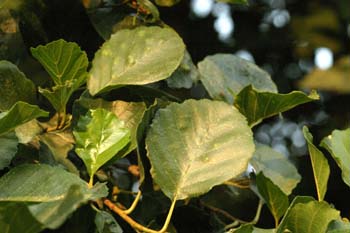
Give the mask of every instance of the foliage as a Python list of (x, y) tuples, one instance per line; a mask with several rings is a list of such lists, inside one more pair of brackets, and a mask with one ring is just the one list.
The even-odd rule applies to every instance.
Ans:
[[(88, 227), (90, 232), (177, 232), (178, 225), (172, 219), (185, 211), (191, 211), (194, 221), (206, 219), (214, 232), (294, 232), (298, 233), (317, 232), (347, 232), (349, 228), (348, 220), (331, 204), (327, 204), (327, 183), (332, 172), (328, 159), (314, 143), (312, 134), (305, 125), (303, 129), (308, 148), (317, 200), (310, 196), (302, 196), (298, 189), (302, 177), (293, 161), (270, 147), (254, 142), (254, 128), (264, 120), (296, 107), (320, 99), (314, 90), (308, 95), (300, 91), (281, 94), (268, 73), (256, 65), (231, 54), (216, 54), (208, 56), (195, 65), (180, 36), (161, 20), (157, 6), (168, 7), (178, 4), (177, 0), (145, 0), (113, 2), (83, 0), (83, 4), (94, 28), (106, 40), (96, 51), (94, 58), (89, 61), (88, 54), (77, 43), (59, 39), (43, 45), (34, 45), (29, 51), (41, 71), (39, 77), (22, 73), (17, 66), (9, 61), (0, 61), (0, 104), (0, 228), (9, 233), (35, 233), (47, 230), (84, 232)], [(321, 146), (327, 150), (341, 170), (343, 180), (349, 187), (349, 129), (335, 130), (321, 141)], [(0, 9), (8, 12), (16, 10), (24, 15), (34, 6), (45, 7), (45, 2), (32, 0), (28, 6), (24, 1), (1, 1)], [(275, 223), (260, 226), (262, 208), (265, 203)], [(206, 93), (199, 97), (192, 95), (191, 88), (202, 85)], [(37, 31), (41, 31), (40, 19), (27, 16)], [(250, 216), (241, 216), (241, 209), (249, 206), (255, 207)], [(245, 0), (221, 0), (220, 2), (247, 4)], [(323, 14), (316, 12), (315, 17)], [(120, 9), (116, 15), (114, 9)]]

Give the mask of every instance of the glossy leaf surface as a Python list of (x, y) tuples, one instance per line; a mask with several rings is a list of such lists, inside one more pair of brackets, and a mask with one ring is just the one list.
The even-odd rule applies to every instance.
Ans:
[(180, 64), (184, 55), (184, 51), (185, 47), (181, 39), (176, 32), (169, 28), (151, 27), (139, 27), (132, 30), (121, 30), (111, 36), (110, 40), (104, 43), (101, 48), (96, 54), (92, 63), (92, 67), (88, 81), (88, 89), (92, 95), (124, 85), (142, 85), (155, 82), (166, 78), (170, 76)]
[(173, 103), (158, 111), (156, 115), (146, 138), (146, 146), (148, 151), (148, 155), (152, 166), (151, 173), (155, 181), (166, 195), (171, 199), (183, 199), (199, 195), (209, 191), (212, 187), (237, 176), (245, 170), (254, 150), (254, 144), (252, 138), (252, 133), (243, 116), (234, 107), (222, 102), (206, 100), (188, 100), (181, 104)]
[(234, 103), (234, 98), (245, 86), (252, 84), (257, 90), (277, 93), (277, 89), (269, 74), (254, 64), (246, 60), (230, 54), (215, 54), (217, 55), (208, 56), (202, 61), (198, 63), (198, 67), (201, 81), (212, 98), (216, 100), (223, 100), (230, 104)]
[(238, 108), (241, 113), (247, 117), (248, 123), (249, 125), (253, 126), (259, 123), (264, 119), (273, 116), (302, 104), (319, 99), (318, 93), (313, 92), (308, 96), (302, 92), (298, 91), (294, 91), (287, 94), (282, 94), (267, 92), (260, 92), (256, 90), (250, 85), (239, 92), (235, 99), (234, 105)]

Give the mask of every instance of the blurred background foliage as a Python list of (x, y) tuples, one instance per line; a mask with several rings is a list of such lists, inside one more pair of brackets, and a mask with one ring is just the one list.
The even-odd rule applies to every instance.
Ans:
[[(29, 48), (61, 38), (78, 43), (87, 53), (91, 61), (95, 52), (112, 33), (124, 28), (131, 28), (137, 25), (168, 25), (174, 28), (182, 37), (195, 64), (208, 55), (216, 53), (231, 53), (255, 63), (270, 73), (280, 92), (285, 93), (297, 89), (305, 90), (316, 89), (320, 91), (321, 101), (296, 108), (280, 117), (276, 117), (265, 121), (254, 129), (257, 141), (271, 146), (297, 163), (303, 180), (296, 190), (299, 194), (314, 195), (314, 191), (310, 184), (312, 176), (304, 138), (301, 129), (302, 125), (308, 124), (317, 141), (330, 134), (333, 129), (343, 129), (350, 126), (350, 0), (249, 0), (247, 5), (230, 5), (224, 1), (204, 0), (157, 0), (153, 3), (148, 0), (133, 1), (129, 0), (0, 0), (0, 60), (8, 60), (19, 66), (21, 70), (39, 86), (50, 86), (49, 79), (41, 67), (29, 54)], [(246, 190), (232, 190), (228, 192), (225, 187), (217, 187), (204, 197), (197, 200), (191, 200), (197, 204), (177, 208), (174, 215), (174, 225), (179, 232), (213, 232), (221, 227), (227, 213), (232, 211), (234, 216), (240, 215), (242, 219), (251, 219), (257, 199)], [(350, 194), (341, 180), (339, 171), (333, 160), (329, 160), (334, 171), (331, 177), (326, 198), (346, 215), (350, 215), (350, 204), (346, 199)], [(160, 201), (154, 197), (144, 197), (154, 204), (147, 209), (150, 220), (154, 219), (153, 224), (161, 223), (164, 216), (158, 214), (160, 210), (165, 210), (169, 203)], [(76, 227), (74, 220), (79, 214), (88, 219), (88, 211), (81, 210), (74, 215), (59, 232)], [(113, 171), (121, 183), (119, 186), (127, 188), (132, 184), (126, 173)], [(221, 213), (223, 220), (210, 213), (212, 207), (222, 205), (227, 212)], [(243, 196), (249, 199), (253, 207), (247, 207), (245, 202), (238, 202), (236, 196)], [(268, 221), (263, 221), (259, 224), (267, 226), (273, 221), (267, 217)], [(212, 203), (219, 199), (228, 202), (218, 204)], [(246, 208), (245, 213), (237, 213), (237, 209)], [(200, 83), (191, 89), (201, 89)], [(145, 210), (141, 208), (136, 214), (141, 214)], [(263, 214), (268, 211), (264, 207)]]

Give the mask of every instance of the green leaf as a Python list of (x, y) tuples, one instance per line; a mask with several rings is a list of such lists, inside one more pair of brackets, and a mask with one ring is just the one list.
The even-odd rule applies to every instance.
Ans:
[(86, 116), (80, 117), (77, 127), (73, 132), (76, 140), (76, 146), (75, 150), (78, 155), (84, 162), (87, 168), (89, 175), (92, 177), (98, 169), (125, 147), (130, 141), (130, 130), (126, 128), (124, 122), (118, 119), (113, 113), (101, 108), (93, 110), (90, 110)]
[(27, 207), (24, 203), (14, 203), (0, 202), (0, 228), (2, 233), (37, 233), (42, 231), (43, 227), (36, 219), (32, 216)]
[(180, 0), (155, 0), (155, 3), (160, 6), (165, 7), (170, 7), (180, 2)]
[(269, 147), (261, 144), (257, 144), (256, 149), (252, 158), (250, 162), (256, 171), (257, 174), (261, 172), (283, 191), (287, 195), (291, 194), (292, 191), (300, 181), (301, 177), (298, 172), (295, 166), (285, 156)]
[(267, 92), (260, 92), (256, 90), (250, 85), (239, 92), (235, 99), (234, 105), (238, 108), (241, 113), (247, 117), (248, 123), (252, 127), (259, 123), (264, 119), (278, 114), (285, 111), (289, 110), (301, 104), (320, 99), (317, 93), (313, 92), (308, 96), (302, 92), (298, 91), (294, 91), (287, 94), (282, 94)]
[(197, 69), (195, 65), (193, 64), (192, 59), (190, 55), (187, 50), (185, 50), (185, 54), (183, 59), (180, 65), (170, 77), (166, 79), (167, 85), (171, 88), (186, 88), (188, 89), (192, 87), (193, 83), (197, 81), (199, 77), (199, 74)]
[(4, 112), (0, 113), (0, 135), (4, 134), (14, 129), (18, 126), (39, 117), (47, 117), (49, 113), (40, 109), (38, 106), (28, 104), (28, 103), (21, 102), (17, 102), (11, 109), (6, 112)]
[(15, 128), (15, 132), (18, 139), (19, 143), (25, 144), (35, 140), (36, 136), (42, 133), (43, 130), (38, 123), (38, 121), (34, 119), (34, 120), (29, 121)]
[(288, 196), (282, 192), (280, 188), (273, 183), (269, 178), (265, 177), (263, 173), (261, 171), (256, 177), (256, 184), (259, 192), (265, 201), (268, 207), (274, 218), (275, 222), (275, 226), (278, 226), (279, 220), (281, 218), (288, 208), (289, 204)]
[(0, 90), (1, 88), (0, 97), (0, 111), (6, 111), (12, 107), (16, 102), (21, 101), (27, 102), (32, 104), (36, 104), (36, 90), (35, 86), (31, 80), (27, 79), (23, 73), (17, 68), (17, 66), (7, 61), (0, 61)]
[(17, 151), (18, 140), (14, 132), (10, 132), (6, 134), (0, 136), (0, 146), (1, 144), (0, 151), (0, 170), (4, 169), (4, 168), (9, 166), (13, 157), (16, 155)]
[(47, 228), (53, 229), (57, 228), (64, 223), (67, 218), (79, 207), (83, 204), (90, 200), (100, 197), (106, 196), (108, 191), (106, 186), (101, 184), (95, 186), (88, 191), (92, 194), (90, 195), (86, 195), (86, 189), (79, 185), (75, 184), (68, 188), (67, 192), (61, 200), (28, 205), (28, 209), (37, 220), (43, 225)]
[(309, 130), (305, 125), (303, 128), (303, 133), (308, 145), (311, 161), (316, 187), (318, 199), (320, 201), (322, 201), (324, 197), (327, 190), (327, 185), (330, 172), (328, 161), (323, 154), (313, 143), (313, 137)]
[(206, 100), (188, 100), (181, 104), (173, 103), (158, 111), (148, 132), (146, 139), (146, 145), (150, 161), (152, 166), (151, 173), (155, 182), (159, 185), (163, 192), (171, 199), (178, 199), (178, 200), (200, 195), (209, 191), (212, 187), (237, 176), (245, 170), (254, 150), (254, 145), (252, 137), (252, 133), (243, 116), (233, 107), (223, 102)]
[(283, 222), (278, 229), (277, 233), (287, 232), (300, 233), (305, 233), (326, 232), (328, 224), (333, 220), (340, 219), (340, 212), (332, 207), (327, 203), (323, 201), (322, 202), (314, 201), (310, 201), (306, 203), (300, 203), (294, 204), (292, 208), (288, 212), (285, 216)]
[(275, 233), (275, 229), (263, 229), (255, 227), (251, 224), (246, 224), (242, 225), (237, 229), (233, 232), (236, 233)]
[(212, 98), (218, 100), (223, 100), (231, 104), (234, 102), (234, 98), (245, 86), (252, 84), (257, 90), (277, 93), (277, 87), (271, 79), (270, 75), (251, 62), (229, 54), (215, 54), (217, 55), (208, 56), (202, 61), (198, 63), (198, 67), (200, 74), (200, 78), (203, 84)]
[(86, 53), (81, 50), (79, 46), (75, 43), (71, 42), (67, 42), (62, 39), (48, 43), (45, 46), (41, 45), (35, 48), (31, 48), (31, 52), (34, 57), (42, 64), (45, 69), (50, 75), (56, 85), (64, 85), (68, 82), (70, 82), (73, 80), (82, 80), (81, 82), (86, 79), (87, 72), (88, 60)]
[(342, 178), (345, 183), (349, 186), (350, 186), (350, 129), (345, 129), (347, 130), (334, 130), (330, 136), (324, 138), (321, 142), (321, 146), (328, 150), (331, 155), (338, 165), (342, 172)]
[(137, 27), (136, 29), (130, 30), (121, 30), (111, 36), (111, 39), (104, 43), (99, 51), (96, 53), (92, 63), (92, 67), (88, 81), (88, 88), (91, 94), (95, 95), (102, 92), (125, 85), (142, 85), (162, 80), (170, 76), (179, 65), (184, 55), (184, 51), (185, 47), (181, 39), (176, 32), (169, 28), (151, 27)]
[(72, 185), (78, 185), (83, 193), (84, 199), (96, 199), (107, 195), (106, 186), (98, 192), (94, 189), (89, 189), (87, 183), (74, 174), (66, 171), (61, 168), (42, 164), (27, 164), (18, 166), (10, 170), (10, 171), (0, 178), (0, 202), (8, 201), (15, 202), (45, 202), (60, 201), (64, 200), (69, 190)]
[(95, 218), (95, 224), (97, 229), (97, 233), (122, 233), (123, 231), (119, 225), (116, 221), (114, 217), (109, 213), (105, 211), (98, 211)]
[(350, 231), (350, 223), (340, 220), (334, 220), (330, 222), (328, 226), (327, 233), (349, 233)]

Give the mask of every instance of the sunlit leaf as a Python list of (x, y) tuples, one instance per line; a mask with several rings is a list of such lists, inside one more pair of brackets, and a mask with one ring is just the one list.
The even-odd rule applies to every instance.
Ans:
[(98, 169), (114, 156), (130, 142), (130, 130), (126, 128), (124, 122), (118, 119), (113, 113), (101, 108), (90, 110), (86, 116), (80, 117), (78, 124), (73, 133), (76, 140), (76, 146), (75, 150), (78, 155), (84, 162), (91, 177), (92, 177)]
[(321, 142), (321, 146), (328, 150), (338, 165), (342, 172), (342, 178), (345, 183), (349, 186), (350, 186), (350, 129), (345, 129), (347, 130), (334, 130), (330, 136), (324, 138)]
[(292, 191), (300, 181), (301, 177), (298, 172), (295, 166), (285, 156), (269, 147), (261, 144), (256, 145), (256, 150), (250, 162), (254, 168), (257, 173), (261, 172), (283, 191), (287, 195), (291, 194)]
[(148, 132), (146, 139), (146, 145), (150, 161), (152, 166), (151, 173), (155, 182), (159, 185), (163, 192), (171, 199), (183, 199), (199, 195), (207, 192), (214, 186), (237, 176), (245, 170), (254, 150), (254, 144), (252, 138), (252, 133), (243, 116), (233, 107), (223, 102), (206, 100), (188, 100), (181, 104), (173, 103), (158, 111)]
[(319, 99), (318, 93), (313, 92), (308, 96), (302, 92), (298, 91), (294, 91), (287, 94), (282, 94), (267, 92), (260, 92), (256, 90), (250, 85), (239, 92), (235, 99), (234, 105), (238, 108), (241, 113), (246, 116), (249, 125), (253, 126), (259, 123), (264, 119), (278, 114), (293, 108), (299, 105)]
[(324, 197), (327, 190), (328, 179), (329, 177), (330, 172), (330, 168), (328, 162), (328, 161), (323, 154), (313, 143), (313, 137), (306, 126), (304, 126), (303, 129), (303, 133), (308, 145), (311, 161), (316, 187), (318, 199), (322, 201)]
[(328, 226), (327, 233), (349, 233), (350, 231), (350, 224), (347, 220), (347, 222), (340, 220), (334, 220), (330, 222)]
[(22, 102), (17, 102), (12, 108), (5, 112), (0, 113), (0, 135), (4, 134), (14, 129), (18, 126), (39, 117), (47, 117), (49, 113), (40, 109), (38, 106), (32, 105)]
[(278, 224), (279, 220), (283, 215), (288, 208), (289, 204), (288, 196), (282, 192), (280, 188), (273, 183), (269, 178), (265, 177), (263, 173), (260, 172), (256, 177), (256, 184), (259, 192), (265, 201), (268, 207), (274, 218), (276, 227)]
[(230, 54), (215, 54), (217, 55), (208, 56), (202, 61), (198, 63), (198, 66), (200, 74), (200, 78), (205, 87), (212, 98), (218, 100), (223, 100), (231, 104), (234, 102), (234, 97), (245, 87), (251, 84), (256, 89), (260, 91), (264, 91), (276, 93), (277, 89), (269, 74), (254, 64), (246, 60)]
[(9, 165), (10, 165), (12, 159), (16, 154), (17, 150), (18, 140), (14, 132), (9, 132), (9, 133), (1, 135), (0, 138), (0, 171)]
[(24, 74), (13, 64), (7, 61), (0, 61), (0, 90), (1, 88), (0, 97), (0, 111), (6, 111), (12, 107), (16, 102), (21, 101), (27, 102), (32, 104), (36, 103), (36, 92), (35, 87), (32, 81), (26, 78)]
[(176, 32), (169, 28), (151, 27), (139, 27), (132, 30), (121, 30), (112, 35), (111, 39), (104, 43), (101, 48), (96, 54), (92, 63), (92, 67), (88, 81), (88, 89), (92, 95), (125, 85), (142, 85), (158, 81), (169, 77), (174, 70), (178, 67), (183, 57), (185, 48), (181, 38), (177, 34)]
[(96, 213), (95, 222), (95, 224), (97, 229), (97, 233), (122, 233), (123, 231), (119, 225), (116, 221), (114, 217), (108, 212), (104, 211), (100, 211)]

